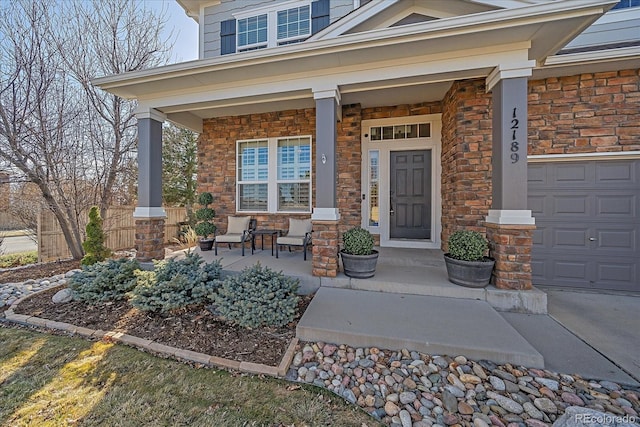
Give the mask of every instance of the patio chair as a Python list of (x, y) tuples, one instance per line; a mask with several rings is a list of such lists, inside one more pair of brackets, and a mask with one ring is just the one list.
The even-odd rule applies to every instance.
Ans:
[(245, 254), (245, 242), (249, 242), (251, 249), (251, 253), (253, 254), (254, 250), (252, 234), (256, 227), (257, 219), (252, 219), (248, 216), (228, 216), (228, 225), (226, 233), (215, 237), (214, 246), (215, 255), (217, 256), (219, 243), (227, 243), (230, 250), (231, 248), (231, 244), (241, 244), (243, 257)]
[(307, 246), (311, 244), (312, 230), (312, 224), (311, 219), (301, 219), (303, 220), (289, 218), (289, 227), (287, 235), (282, 237), (278, 237), (276, 243), (276, 258), (278, 258), (279, 252), (278, 250), (279, 246), (288, 246), (290, 253), (291, 251), (291, 246), (303, 246), (304, 259), (306, 262), (307, 256)]

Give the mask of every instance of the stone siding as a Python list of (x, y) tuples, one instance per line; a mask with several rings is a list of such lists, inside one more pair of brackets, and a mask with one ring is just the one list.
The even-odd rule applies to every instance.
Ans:
[(567, 154), (640, 150), (640, 69), (597, 73), (529, 81), (529, 155), (554, 154)]

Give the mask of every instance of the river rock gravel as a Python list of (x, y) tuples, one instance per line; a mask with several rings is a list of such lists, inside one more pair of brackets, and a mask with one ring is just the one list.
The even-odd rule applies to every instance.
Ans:
[(577, 375), (560, 374), (546, 370), (495, 364), (489, 361), (473, 361), (461, 356), (453, 357), (422, 354), (404, 349), (395, 351), (375, 348), (353, 348), (345, 345), (327, 344), (319, 341), (298, 344), (287, 378), (291, 380), (323, 387), (358, 405), (375, 418), (393, 427), (442, 427), (446, 426), (483, 427), (537, 427), (552, 426), (570, 406), (574, 413), (586, 408), (590, 414), (603, 413), (622, 425), (639, 425), (640, 390), (607, 381), (590, 381)]

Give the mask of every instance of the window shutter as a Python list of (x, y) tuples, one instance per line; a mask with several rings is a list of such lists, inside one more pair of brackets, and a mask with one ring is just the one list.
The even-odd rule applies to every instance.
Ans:
[(236, 51), (236, 19), (230, 19), (222, 22), (221, 23), (220, 39), (221, 43), (221, 54), (223, 55), (237, 52)]
[(330, 0), (318, 0), (311, 3), (312, 8), (311, 12), (312, 28), (312, 35), (320, 31), (329, 25), (330, 21)]

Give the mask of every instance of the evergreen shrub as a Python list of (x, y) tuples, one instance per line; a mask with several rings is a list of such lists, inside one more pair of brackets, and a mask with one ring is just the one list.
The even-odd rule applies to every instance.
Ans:
[(91, 265), (105, 260), (111, 255), (111, 251), (105, 246), (105, 241), (106, 237), (103, 230), (103, 219), (101, 218), (99, 210), (97, 206), (93, 206), (90, 210), (89, 215), (89, 221), (85, 228), (86, 232), (86, 239), (82, 244), (85, 254), (81, 261), (81, 265)]
[(204, 263), (202, 258), (198, 254), (190, 253), (184, 258), (179, 260), (171, 259), (155, 263), (155, 271), (141, 271), (137, 272), (138, 284), (129, 294), (131, 305), (143, 311), (160, 312), (168, 312), (172, 310), (186, 307), (190, 305), (208, 302), (220, 283), (220, 277), (222, 266), (218, 260), (210, 264)]
[(299, 298), (296, 293), (299, 281), (276, 272), (257, 263), (255, 266), (245, 268), (239, 275), (227, 277), (214, 295), (213, 301), (218, 312), (227, 319), (241, 326), (248, 328), (254, 328), (262, 326), (281, 326), (291, 322), (294, 318)]
[(73, 296), (75, 300), (84, 301), (103, 301), (124, 299), (127, 292), (131, 291), (136, 285), (137, 281), (135, 271), (139, 269), (139, 263), (135, 260), (123, 258), (124, 259), (102, 261), (91, 265), (83, 265), (81, 271), (75, 274), (69, 279), (68, 286), (73, 292)]

